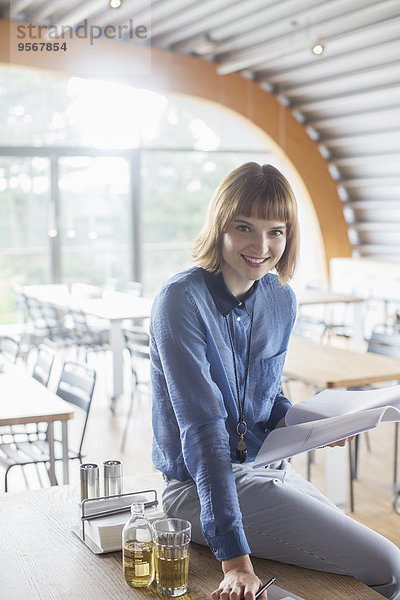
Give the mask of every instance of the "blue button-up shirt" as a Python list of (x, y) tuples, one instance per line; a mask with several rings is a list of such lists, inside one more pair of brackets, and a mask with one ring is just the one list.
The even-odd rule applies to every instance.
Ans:
[(250, 553), (243, 526), (231, 463), (237, 462), (236, 449), (239, 438), (237, 431), (239, 415), (233, 358), (225, 316), (229, 319), (234, 344), (241, 395), (243, 391), (248, 339), (252, 312), (254, 316), (244, 417), (248, 428), (245, 438), (249, 461), (253, 461), (267, 434), (287, 412), (290, 402), (281, 394), (280, 380), (290, 334), (295, 320), (296, 304), (294, 293), (289, 286), (282, 286), (275, 275), (268, 274), (254, 284), (252, 293), (242, 302), (230, 293), (221, 274), (214, 275), (196, 266), (172, 277), (163, 287), (154, 301), (150, 326), (151, 343), (150, 348), (153, 403), (153, 461), (156, 467), (169, 478), (182, 481), (193, 479), (196, 483), (201, 505), (201, 527), (206, 540), (219, 560), (225, 560)]

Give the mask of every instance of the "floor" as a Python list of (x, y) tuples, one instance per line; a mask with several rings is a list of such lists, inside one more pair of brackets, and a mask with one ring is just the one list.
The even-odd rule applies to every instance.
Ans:
[[(121, 444), (130, 398), (129, 389), (119, 400), (115, 414), (110, 413), (108, 391), (110, 386), (109, 357), (100, 355), (89, 359), (98, 370), (98, 379), (85, 441), (85, 462), (94, 462), (100, 465), (104, 460), (117, 459), (122, 461), (125, 475), (148, 473), (154, 470), (151, 461), (151, 400), (147, 388), (142, 387), (135, 399), (133, 415), (129, 427), (125, 450), (121, 452)], [(355, 485), (355, 507), (354, 518), (380, 532), (400, 546), (400, 515), (394, 511), (392, 505), (394, 428), (394, 424), (383, 424), (376, 430), (369, 433), (372, 452), (368, 452), (365, 439), (361, 439), (359, 470), (359, 478)], [(324, 449), (315, 452), (315, 461), (312, 467), (311, 482), (324, 492)], [(9, 488), (11, 492), (26, 489), (25, 484), (19, 469), (14, 468), (9, 477)], [(300, 474), (306, 476), (306, 456), (302, 455), (294, 458), (292, 464)], [(79, 484), (79, 462), (75, 461), (70, 463), (70, 483)], [(294, 392), (297, 400), (314, 394), (312, 390), (299, 383)], [(36, 472), (33, 468), (27, 475), (30, 488), (34, 489), (40, 486)], [(72, 442), (78, 421), (70, 421), (70, 437)], [(63, 356), (58, 356), (55, 371), (60, 367)], [(126, 373), (127, 386), (129, 386), (130, 374), (127, 368)], [(49, 386), (54, 386), (57, 376), (56, 372)]]

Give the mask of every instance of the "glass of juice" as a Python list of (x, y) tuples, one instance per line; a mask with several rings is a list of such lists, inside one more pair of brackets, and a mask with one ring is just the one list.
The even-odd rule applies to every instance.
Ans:
[(163, 518), (152, 523), (154, 548), (154, 560), (157, 586), (159, 592), (165, 595), (174, 597), (179, 596), (187, 592), (188, 586), (189, 548), (191, 536), (191, 525), (189, 521), (176, 518)]

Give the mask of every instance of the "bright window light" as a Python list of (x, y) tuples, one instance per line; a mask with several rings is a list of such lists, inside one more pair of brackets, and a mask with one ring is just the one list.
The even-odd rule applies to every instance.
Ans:
[(70, 117), (76, 122), (81, 134), (81, 143), (99, 148), (127, 148), (138, 147), (140, 143), (148, 143), (160, 136), (159, 126), (160, 120), (167, 107), (168, 101), (163, 95), (147, 90), (143, 90), (127, 85), (94, 80), (87, 80), (72, 77), (68, 85), (68, 93), (71, 98)]

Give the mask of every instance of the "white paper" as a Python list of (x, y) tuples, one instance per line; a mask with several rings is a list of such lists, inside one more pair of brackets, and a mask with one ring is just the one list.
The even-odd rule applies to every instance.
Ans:
[(314, 396), (290, 407), (285, 416), (286, 425), (292, 425), (312, 421), (323, 418), (333, 417), (353, 413), (372, 408), (391, 406), (395, 406), (400, 409), (400, 385), (379, 389), (360, 391), (325, 390)]
[(389, 422), (400, 421), (400, 386), (394, 386), (388, 388), (364, 391), (347, 391), (327, 390), (290, 408), (285, 418), (287, 426), (273, 430), (266, 438), (253, 464), (253, 468), (264, 466), (322, 446), (327, 445), (356, 434), (376, 428), (382, 422)]
[(298, 595), (294, 595), (279, 587), (275, 585), (271, 585), (267, 590), (268, 596), (268, 600), (306, 600)]

